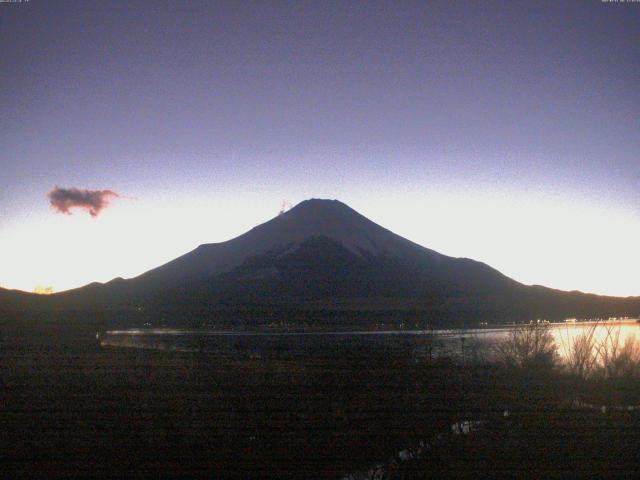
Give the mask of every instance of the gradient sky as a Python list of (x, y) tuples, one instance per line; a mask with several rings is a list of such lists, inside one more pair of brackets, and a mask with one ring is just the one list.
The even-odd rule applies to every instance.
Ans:
[[(394, 232), (442, 253), (481, 260), (523, 283), (617, 295), (640, 295), (640, 2), (577, 1), (289, 2), (114, 1), (32, 1), (0, 5), (0, 286), (31, 291), (37, 286), (51, 286), (57, 291), (119, 276), (131, 277), (205, 243), (224, 241), (276, 215), (284, 199), (293, 204), (310, 197), (337, 198)], [(50, 207), (47, 194), (55, 187), (114, 191), (119, 194), (95, 219), (81, 209), (65, 216)]]

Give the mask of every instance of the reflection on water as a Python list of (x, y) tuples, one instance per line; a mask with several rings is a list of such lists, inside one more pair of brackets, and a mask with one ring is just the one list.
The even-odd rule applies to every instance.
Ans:
[[(570, 355), (580, 337), (588, 337), (594, 346), (603, 345), (616, 345), (623, 346), (627, 340), (633, 338), (640, 341), (640, 324), (635, 321), (627, 321), (623, 322), (606, 322), (564, 323), (550, 324), (549, 331), (553, 337), (557, 348), (557, 352), (561, 358), (565, 358)], [(469, 335), (473, 338), (486, 339), (489, 343), (507, 339), (512, 329), (497, 329), (490, 332), (482, 333), (476, 333)]]
[(598, 325), (594, 324), (578, 324), (554, 327), (551, 331), (557, 345), (559, 355), (564, 358), (569, 355), (577, 339), (581, 336), (591, 336), (595, 345), (617, 344), (623, 346), (628, 339), (633, 338), (640, 341), (640, 324), (633, 322), (610, 322)]
[[(486, 358), (492, 344), (507, 339), (514, 326), (490, 328), (453, 330), (428, 330), (351, 331), (335, 332), (240, 332), (209, 330), (152, 328), (107, 331), (99, 336), (100, 345), (186, 351), (199, 351), (221, 353), (246, 353), (259, 356), (267, 352), (310, 353), (314, 351), (339, 352), (340, 348), (361, 349), (372, 347), (383, 347), (412, 348), (420, 354), (432, 357), (447, 356), (462, 356), (469, 359)], [(554, 338), (561, 357), (566, 358), (575, 342), (580, 336), (591, 335), (596, 345), (608, 341), (616, 341), (622, 346), (627, 339), (633, 337), (640, 340), (640, 324), (633, 321), (618, 322), (550, 324), (550, 332)]]

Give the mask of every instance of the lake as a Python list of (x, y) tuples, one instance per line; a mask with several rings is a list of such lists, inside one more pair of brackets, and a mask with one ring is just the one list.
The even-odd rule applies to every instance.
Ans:
[[(237, 355), (258, 357), (275, 354), (332, 356), (347, 353), (383, 353), (390, 350), (408, 349), (418, 354), (428, 354), (433, 357), (448, 356), (477, 358), (481, 355), (486, 355), (492, 344), (508, 338), (513, 326), (450, 330), (443, 329), (431, 330), (343, 331), (325, 332), (242, 332), (211, 330), (156, 328), (114, 330), (103, 332), (98, 336), (101, 347), (126, 347), (180, 351), (199, 351), (233, 356)], [(592, 333), (596, 342), (616, 340), (623, 344), (627, 338), (634, 337), (640, 340), (640, 324), (633, 320), (612, 322), (556, 323), (550, 325), (550, 332), (554, 336), (560, 357), (566, 357), (575, 339), (581, 335)]]

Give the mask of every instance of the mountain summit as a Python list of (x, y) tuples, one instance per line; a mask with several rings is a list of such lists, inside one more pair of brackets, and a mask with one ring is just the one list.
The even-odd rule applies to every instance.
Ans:
[(226, 242), (202, 245), (190, 252), (137, 278), (135, 282), (158, 286), (167, 286), (179, 281), (190, 280), (225, 272), (239, 266), (248, 258), (262, 255), (275, 249), (295, 250), (301, 243), (312, 238), (326, 238), (341, 245), (357, 256), (368, 255), (386, 255), (402, 257), (420, 252), (434, 257), (440, 254), (411, 242), (376, 224), (338, 200), (311, 199), (302, 202), (293, 208), (254, 228), (242, 235)]

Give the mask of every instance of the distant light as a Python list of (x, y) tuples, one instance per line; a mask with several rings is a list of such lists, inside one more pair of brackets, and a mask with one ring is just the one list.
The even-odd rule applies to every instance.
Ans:
[(53, 287), (49, 286), (46, 287), (42, 286), (37, 286), (33, 289), (33, 293), (44, 295), (49, 295), (54, 293), (54, 291)]

